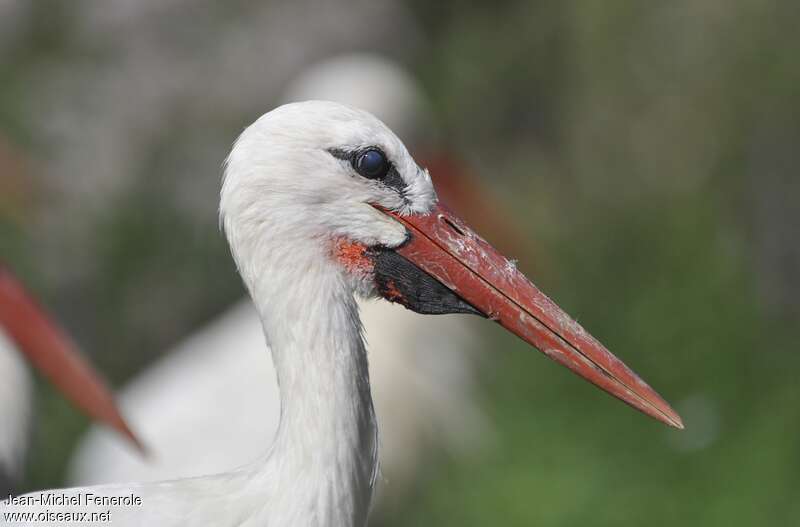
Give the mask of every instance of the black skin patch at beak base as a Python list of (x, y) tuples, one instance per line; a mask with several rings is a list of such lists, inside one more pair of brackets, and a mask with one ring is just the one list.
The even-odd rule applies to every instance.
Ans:
[(374, 275), (377, 288), (382, 297), (388, 301), (398, 303), (411, 310), (421, 314), (451, 314), (456, 313), (473, 314), (485, 317), (483, 313), (479, 311), (445, 286), (439, 281), (423, 271), (404, 257), (391, 249), (379, 247), (370, 250), (374, 266)]

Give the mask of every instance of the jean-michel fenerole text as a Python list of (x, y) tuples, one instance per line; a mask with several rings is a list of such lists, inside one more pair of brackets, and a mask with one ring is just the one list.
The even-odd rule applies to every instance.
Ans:
[(121, 495), (101, 495), (90, 492), (68, 493), (53, 491), (35, 493), (19, 496), (9, 495), (1, 504), (11, 506), (64, 506), (87, 507), (140, 507), (143, 503), (142, 498), (133, 494)]

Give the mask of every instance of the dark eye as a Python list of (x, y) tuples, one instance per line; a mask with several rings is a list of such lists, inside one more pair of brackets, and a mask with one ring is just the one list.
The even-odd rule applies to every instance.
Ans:
[(353, 165), (356, 171), (362, 176), (371, 179), (381, 179), (386, 175), (389, 170), (389, 163), (384, 154), (380, 150), (374, 149), (368, 149), (358, 154), (355, 159)]

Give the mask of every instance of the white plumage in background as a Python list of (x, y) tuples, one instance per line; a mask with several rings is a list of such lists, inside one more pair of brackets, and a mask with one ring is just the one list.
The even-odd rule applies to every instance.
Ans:
[(2, 418), (2, 426), (0, 426), (0, 496), (5, 496), (13, 489), (15, 481), (19, 478), (27, 445), (30, 415), (32, 411), (32, 397), (33, 393), (30, 376), (21, 355), (12, 341), (0, 326), (0, 414)]
[[(69, 481), (76, 485), (131, 481), (152, 481), (220, 472), (256, 460), (276, 432), (281, 407), (273, 367), (264, 351), (261, 324), (249, 299), (245, 299), (166, 353), (164, 357), (128, 383), (119, 393), (120, 406), (151, 454), (146, 458), (103, 428), (95, 427), (80, 444), (71, 464)], [(402, 499), (426, 457), (437, 451), (459, 456), (484, 442), (488, 428), (476, 401), (475, 368), (481, 340), (474, 324), (460, 316), (430, 319), (386, 302), (360, 302), (363, 322), (370, 348), (370, 373), (375, 385), (373, 392), (382, 431), (381, 480), (378, 503)], [(341, 55), (310, 67), (288, 86), (286, 100), (323, 99), (335, 100), (368, 110), (416, 144), (429, 139), (431, 127), (425, 120), (425, 100), (411, 77), (389, 59), (367, 54)], [(440, 176), (454, 178), (450, 186), (471, 183), (449, 172)]]

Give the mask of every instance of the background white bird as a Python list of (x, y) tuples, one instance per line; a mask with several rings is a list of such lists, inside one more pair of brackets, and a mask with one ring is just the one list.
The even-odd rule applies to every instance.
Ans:
[[(250, 462), (263, 453), (263, 448), (275, 435), (281, 410), (273, 366), (264, 351), (261, 323), (249, 299), (244, 299), (181, 343), (119, 391), (120, 405), (151, 454), (146, 458), (111, 433), (96, 425), (82, 441), (71, 463), (69, 482), (78, 485), (131, 481), (151, 481), (216, 473)], [(477, 354), (482, 341), (472, 321), (456, 316), (434, 320), (385, 302), (366, 301), (359, 303), (370, 349), (370, 373), (375, 385), (373, 392), (382, 431), (381, 478), (377, 503), (394, 503), (408, 492), (421, 465), (436, 450), (459, 456), (483, 443), (489, 428), (478, 405), (475, 382)], [(343, 55), (314, 65), (289, 84), (285, 100), (330, 99), (368, 110), (415, 145), (427, 145), (426, 151), (434, 150), (432, 126), (426, 120), (426, 101), (413, 79), (399, 65), (383, 57), (363, 53)], [(467, 177), (443, 170), (437, 178), (448, 179), (448, 188), (477, 184)]]
[(12, 341), (0, 326), (0, 387), (0, 413), (3, 423), (0, 427), (0, 496), (7, 496), (14, 488), (21, 471), (27, 444), (33, 393), (30, 376), (21, 355)]
[(518, 270), (437, 201), (429, 175), (419, 167), (396, 136), (370, 114), (331, 102), (314, 101), (283, 106), (266, 114), (243, 132), (229, 157), (222, 187), (220, 213), (233, 257), (259, 314), (281, 390), (281, 417), (277, 435), (265, 455), (253, 464), (224, 474), (158, 483), (124, 484), (69, 489), (58, 493), (66, 503), (36, 507), (29, 496), (3, 503), (4, 512), (67, 513), (77, 508), (84, 514), (110, 514), (117, 525), (321, 525), (352, 526), (365, 524), (378, 469), (378, 435), (371, 397), (366, 353), (354, 293), (382, 297), (423, 313), (481, 313), (543, 350), (546, 354), (636, 408), (672, 426), (681, 427), (680, 419), (665, 401), (541, 293)]

